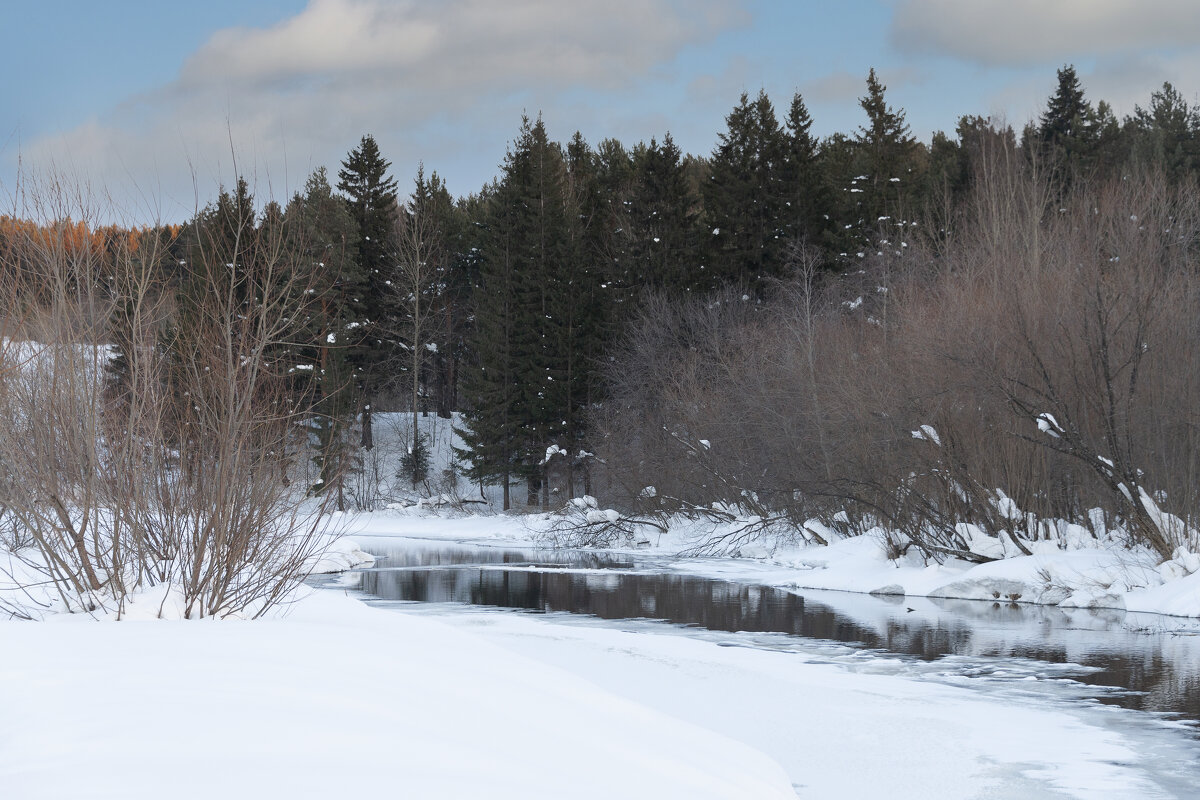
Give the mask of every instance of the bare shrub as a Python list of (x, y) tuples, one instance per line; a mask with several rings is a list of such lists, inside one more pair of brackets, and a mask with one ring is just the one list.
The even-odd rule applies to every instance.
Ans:
[[(6, 317), (21, 321), (11, 369), (0, 383), (0, 507), (8, 529), (23, 531), (32, 546), (16, 550), (31, 571), (52, 586), (65, 609), (122, 611), (131, 595), (146, 587), (169, 583), (180, 594), (185, 617), (259, 615), (294, 589), (323, 540), (327, 517), (323, 503), (299, 504), (288, 480), (288, 451), (308, 404), (285, 381), (295, 334), (311, 296), (309, 278), (295, 268), (279, 227), (254, 228), (251, 217), (221, 231), (197, 225), (185, 265), (170, 263), (162, 240), (75, 241), (63, 219), (87, 219), (87, 208), (48, 187), (40, 223), (7, 247), (3, 267), (20, 273), (23, 288)], [(121, 344), (119, 389), (113, 389), (113, 342)]]
[(914, 547), (927, 558), (957, 557), (981, 561), (1031, 550), (1033, 541), (1058, 535), (1048, 520), (1065, 520), (1102, 533), (1093, 509), (1122, 522), (1132, 544), (1144, 544), (1166, 560), (1180, 547), (1194, 547), (1198, 523), (1196, 402), (1200, 395), (1200, 275), (1196, 271), (1197, 189), (1172, 190), (1156, 176), (1135, 176), (1105, 185), (1076, 184), (1067, 200), (1003, 137), (983, 137), (971, 199), (936, 231), (878, 248), (856, 273), (822, 277), (803, 249), (796, 250), (797, 277), (768, 305), (739, 304), (737, 294), (673, 303), (660, 298), (648, 305), (611, 372), (615, 400), (604, 413), (606, 476), (628, 509), (637, 510), (642, 487), (652, 485), (682, 508), (741, 503), (765, 517), (783, 512), (797, 525), (810, 515), (847, 534), (883, 527), (896, 555)]

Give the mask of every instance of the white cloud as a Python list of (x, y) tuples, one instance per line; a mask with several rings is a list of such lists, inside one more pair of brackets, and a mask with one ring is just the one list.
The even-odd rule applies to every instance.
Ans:
[(890, 42), (902, 52), (946, 55), (991, 66), (1007, 65), (1056, 64), (1078, 58), (1129, 54), (1152, 49), (1200, 49), (1200, 4), (1194, 0), (901, 0), (896, 6), (889, 33)]
[(722, 6), (710, 1), (687, 7), (662, 0), (615, 0), (566, 3), (559, 0), (522, 0), (502, 3), (491, 0), (446, 0), (442, 2), (388, 2), (381, 0), (315, 0), (300, 14), (266, 30), (231, 29), (220, 32), (188, 59), (181, 73), (179, 85), (188, 87), (240, 82), (263, 83), (313, 80), (348, 84), (359, 79), (386, 75), (444, 88), (477, 89), (534, 80), (551, 85), (622, 85), (682, 46), (712, 34), (740, 17), (736, 11), (721, 12)]
[[(73, 129), (26, 145), (24, 163), (53, 164), (102, 184), (135, 183), (140, 191), (167, 193), (169, 203), (186, 213), (195, 206), (194, 174), (204, 201), (216, 179), (232, 182), (231, 153), (239, 154), (238, 172), (258, 175), (259, 194), (283, 199), (318, 163), (333, 167), (363, 133), (373, 132), (401, 178), (421, 158), (449, 157), (456, 147), (476, 146), (465, 158), (480, 157), (478, 144), (485, 129), (494, 151), (485, 157), (497, 165), (524, 109), (531, 114), (560, 102), (579, 102), (580, 92), (599, 91), (618, 96), (670, 61), (686, 46), (702, 43), (747, 19), (737, 7), (715, 0), (585, 0), (567, 3), (556, 0), (443, 0), (313, 0), (301, 13), (267, 29), (232, 28), (218, 32), (188, 58), (175, 79)], [(477, 185), (450, 187), (458, 192), (476, 189)]]

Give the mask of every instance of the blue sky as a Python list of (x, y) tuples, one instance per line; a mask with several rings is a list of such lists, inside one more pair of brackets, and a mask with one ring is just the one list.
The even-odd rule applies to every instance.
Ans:
[(847, 0), (843, 2), (668, 0), (210, 0), (196, 4), (135, 0), (2, 0), (0, 15), (0, 200), (11, 210), (15, 191), (53, 173), (107, 192), (118, 209), (103, 214), (137, 221), (184, 219), (238, 173), (248, 175), (259, 196), (285, 200), (317, 165), (335, 167), (365, 132), (375, 135), (402, 185), (408, 186), (420, 160), (443, 176), (454, 194), (473, 192), (495, 175), (523, 114), (542, 113), (552, 136), (564, 140), (577, 129), (592, 143), (611, 136), (630, 143), (671, 132), (684, 151), (708, 153), (740, 93), (765, 89), (781, 109), (798, 90), (806, 99), (818, 133), (851, 132), (863, 121), (858, 102), (867, 72), (874, 66), (920, 139), (939, 129), (952, 131), (960, 114), (1001, 115), (1019, 127), (1038, 113), (1055, 84), (1055, 69), (1075, 63), (1090, 99), (1106, 99), (1123, 115), (1168, 79), (1192, 102), (1200, 87), (1200, 4), (1192, 0)]

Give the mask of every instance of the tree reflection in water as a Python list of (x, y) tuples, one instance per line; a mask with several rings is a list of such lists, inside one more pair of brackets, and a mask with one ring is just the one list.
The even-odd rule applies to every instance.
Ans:
[(872, 606), (886, 611), (868, 622), (837, 610), (837, 593), (821, 592), (821, 603), (791, 591), (642, 568), (626, 557), (571, 551), (520, 551), (441, 545), (434, 547), (410, 546), (381, 550), (376, 568), (362, 572), (362, 590), (387, 601), (473, 604), (534, 611), (585, 614), (611, 620), (647, 618), (717, 631), (784, 634), (847, 643), (930, 661), (953, 655), (978, 659), (963, 674), (1000, 673), (1004, 659), (1024, 659), (1055, 664), (1074, 663), (1090, 668), (1071, 677), (1090, 685), (1126, 688), (1131, 692), (1099, 695), (1100, 700), (1131, 708), (1174, 713), (1191, 720), (1200, 720), (1200, 636), (1132, 631), (1122, 611), (1068, 611), (1036, 606), (932, 599), (937, 614), (910, 614), (894, 600), (875, 599)]

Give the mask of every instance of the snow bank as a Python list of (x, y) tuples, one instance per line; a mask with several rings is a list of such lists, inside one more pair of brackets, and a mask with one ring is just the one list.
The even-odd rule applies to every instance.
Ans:
[(312, 559), (307, 566), (309, 574), (324, 574), (342, 572), (348, 570), (373, 565), (376, 558), (359, 547), (358, 543), (351, 539), (343, 537), (334, 540)]
[(912, 553), (895, 561), (887, 558), (883, 541), (872, 534), (833, 541), (829, 546), (780, 547), (766, 558), (675, 561), (675, 567), (720, 577), (796, 589), (815, 589), (1050, 605), (1072, 608), (1109, 608), (1181, 616), (1200, 616), (1200, 573), (1171, 578), (1171, 570), (1157, 567), (1152, 553), (1135, 550), (1094, 548), (1060, 550), (1052, 546), (1039, 549), (1033, 555), (1010, 557), (980, 565), (951, 558), (943, 564), (927, 563)]
[(787, 777), (775, 762), (742, 744), (617, 697), (585, 681), (434, 621), (372, 609), (350, 598), (323, 591), (294, 605), (288, 618), (243, 622), (126, 622), (114, 624), (60, 616), (50, 623), (0, 623), (0, 783), (4, 796), (31, 800), (77, 796), (92, 798), (337, 797), (353, 785), (355, 793), (417, 797), (532, 797), (793, 798)]
[[(883, 532), (877, 529), (861, 536), (844, 537), (818, 523), (809, 522), (830, 545), (778, 544), (764, 538), (738, 547), (734, 557), (673, 560), (672, 567), (708, 576), (781, 587), (1040, 604), (1076, 608), (1108, 608), (1200, 618), (1200, 556), (1181, 549), (1176, 558), (1159, 566), (1155, 555), (1146, 549), (1129, 549), (1112, 542), (1101, 543), (1073, 525), (1055, 541), (1027, 542), (1033, 555), (1014, 555), (995, 539), (997, 561), (981, 564), (950, 558), (944, 564), (923, 561), (911, 547), (907, 556), (889, 560)], [(412, 508), (347, 516), (340, 527), (357, 541), (403, 538), (536, 546), (555, 517), (549, 514), (466, 515), (459, 512)], [(676, 522), (667, 534), (654, 533), (623, 549), (642, 558), (671, 557), (721, 529), (712, 525), (687, 527)], [(610, 520), (609, 509), (590, 509)]]

